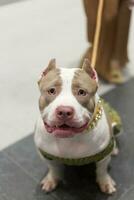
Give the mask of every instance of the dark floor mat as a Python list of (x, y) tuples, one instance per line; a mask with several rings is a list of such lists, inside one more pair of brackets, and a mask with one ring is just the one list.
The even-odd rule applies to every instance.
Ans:
[(66, 167), (65, 172), (66, 182), (62, 184), (53, 192), (49, 194), (46, 194), (40, 190), (40, 181), (44, 175), (47, 171), (47, 168), (44, 162), (41, 161), (36, 152), (36, 149), (33, 140), (33, 134), (27, 137), (4, 150), (0, 152), (0, 200), (50, 200), (54, 199), (65, 200), (130, 200), (134, 199), (134, 132), (134, 119), (133, 115), (134, 111), (134, 78), (127, 83), (119, 87), (104, 95), (104, 97), (112, 106), (118, 110), (121, 115), (124, 127), (123, 134), (118, 138), (118, 142), (120, 147), (120, 152), (118, 156), (113, 158), (111, 163), (110, 172), (117, 183), (117, 192), (112, 196), (105, 195), (100, 192), (95, 182), (95, 178), (94, 165), (79, 167)]

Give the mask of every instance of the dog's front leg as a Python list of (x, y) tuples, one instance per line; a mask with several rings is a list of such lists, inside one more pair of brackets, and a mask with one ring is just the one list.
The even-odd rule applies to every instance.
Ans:
[(50, 192), (54, 190), (57, 186), (59, 182), (62, 178), (63, 172), (62, 174), (63, 170), (63, 166), (55, 161), (50, 161), (46, 159), (46, 162), (48, 166), (48, 172), (46, 176), (45, 176), (41, 182), (42, 190), (47, 191), (45, 192)]
[(116, 186), (115, 188), (116, 184), (115, 181), (112, 179), (108, 172), (108, 165), (111, 159), (111, 156), (108, 156), (108, 157), (101, 161), (96, 164), (96, 177), (97, 183), (98, 183), (100, 188), (102, 192), (109, 194), (114, 194), (112, 193), (116, 192)]

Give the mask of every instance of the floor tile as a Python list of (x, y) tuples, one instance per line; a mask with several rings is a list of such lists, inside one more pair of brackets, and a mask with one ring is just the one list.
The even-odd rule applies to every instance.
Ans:
[(34, 177), (35, 180), (40, 181), (40, 180), (47, 172), (47, 168), (45, 163), (41, 160), (39, 154), (38, 156), (37, 150), (35, 147), (35, 145), (33, 139), (33, 134), (29, 136), (16, 143), (8, 148), (7, 148), (3, 151), (16, 162), (20, 166), (24, 168), (31, 177)]
[(134, 186), (123, 195), (122, 196), (120, 199), (121, 200), (133, 200), (134, 198)]
[(38, 188), (39, 187), (37, 182), (26, 174), (24, 169), (21, 167), (15, 164), (11, 159), (6, 156), (4, 152), (0, 152), (0, 198), (3, 200), (41, 200), (45, 199), (47, 200), (51, 200), (56, 199), (50, 196), (52, 195), (49, 196), (42, 193), (40, 191)]

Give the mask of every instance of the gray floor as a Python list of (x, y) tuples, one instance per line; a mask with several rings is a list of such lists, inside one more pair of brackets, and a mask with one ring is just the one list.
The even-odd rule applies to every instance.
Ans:
[(116, 181), (117, 183), (117, 192), (112, 196), (105, 195), (100, 192), (95, 182), (94, 165), (81, 167), (67, 167), (65, 170), (65, 182), (58, 187), (56, 191), (55, 191), (50, 194), (46, 194), (40, 190), (40, 186), (39, 184), (41, 179), (47, 171), (46, 165), (40, 159), (36, 152), (33, 140), (33, 134), (27, 137), (0, 152), (0, 200), (41, 200), (45, 199), (52, 200), (56, 199), (59, 200), (85, 200), (89, 199), (94, 200), (130, 200), (134, 199), (134, 172), (133, 168), (134, 164), (134, 157), (133, 159), (134, 152), (133, 148), (134, 144), (134, 117), (133, 119), (134, 108), (133, 104), (134, 100), (134, 78), (125, 84), (113, 90), (105, 95), (104, 98), (113, 106), (118, 110), (122, 117), (124, 129), (123, 133), (118, 139), (119, 146), (120, 148), (120, 152), (118, 156), (113, 158), (111, 163), (110, 172)]

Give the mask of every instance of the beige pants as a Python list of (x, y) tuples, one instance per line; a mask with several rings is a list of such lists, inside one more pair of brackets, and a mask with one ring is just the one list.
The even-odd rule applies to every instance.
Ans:
[[(99, 44), (97, 60), (96, 65), (96, 69), (99, 75), (108, 80), (110, 79), (110, 73), (112, 66), (111, 62), (112, 63), (118, 63), (118, 68), (121, 68), (120, 69), (125, 66), (126, 62), (128, 61), (127, 50), (128, 37), (130, 20), (131, 11), (128, 9), (127, 2), (126, 0), (105, 0), (104, 4), (103, 15), (101, 31)], [(98, 3), (99, 0), (83, 0), (85, 10), (87, 18), (87, 23), (88, 41), (92, 44), (93, 44), (96, 22), (96, 17), (97, 13)], [(91, 58), (92, 52), (92, 48), (89, 48), (86, 53), (85, 56)], [(113, 62), (113, 61), (117, 61), (118, 62)]]

